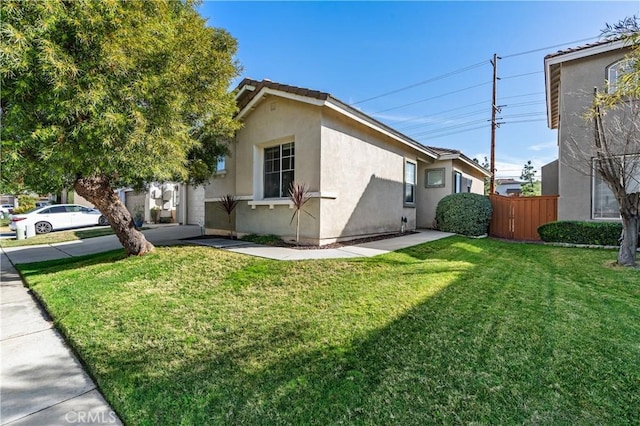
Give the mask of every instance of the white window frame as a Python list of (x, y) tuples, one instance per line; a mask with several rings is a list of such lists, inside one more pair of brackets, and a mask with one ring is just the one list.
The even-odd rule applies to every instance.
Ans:
[(222, 173), (226, 173), (226, 158), (223, 154), (217, 158), (216, 167), (216, 173), (220, 174)]
[[(261, 161), (262, 167), (262, 177), (261, 188), (264, 199), (278, 199), (287, 198), (288, 194), (288, 188), (283, 188), (283, 176), (284, 172), (293, 172), (293, 176), (292, 183), (295, 179), (295, 144), (293, 140), (288, 142), (280, 143), (262, 147), (262, 157)], [(279, 191), (279, 196), (267, 196), (265, 189), (267, 172), (266, 169), (266, 158), (265, 151), (278, 147), (279, 153), (279, 158), (280, 166), (278, 171)], [(293, 155), (287, 156), (293, 161), (293, 168), (284, 169), (282, 166), (283, 154), (283, 149), (286, 145), (290, 145), (293, 150)]]
[[(445, 187), (446, 181), (446, 168), (435, 168), (431, 169), (425, 169), (425, 188), (440, 188)], [(437, 184), (430, 184), (429, 176), (433, 173), (439, 173), (440, 175), (441, 182)]]
[(612, 94), (617, 91), (617, 83), (620, 77), (624, 74), (629, 71), (633, 68), (633, 60), (627, 57), (618, 60), (606, 67), (607, 93)]
[[(417, 162), (407, 159), (406, 158), (404, 162), (403, 175), (403, 202), (405, 206), (415, 206), (416, 202), (417, 172)], [(407, 166), (409, 165), (413, 166), (413, 177), (412, 181), (408, 181), (407, 176)], [(412, 196), (410, 201), (407, 200), (407, 188), (411, 188), (411, 194)]]
[[(596, 162), (600, 160), (593, 158), (592, 161), (591, 200), (591, 219), (601, 221), (617, 221), (621, 220), (619, 209), (619, 206), (612, 191), (600, 176), (596, 168)], [(602, 182), (607, 191), (611, 196), (616, 204), (618, 211), (618, 216), (614, 217), (602, 217), (600, 216), (596, 217), (596, 214), (599, 210), (596, 205), (596, 189), (599, 181)], [(635, 172), (637, 176), (635, 179), (640, 181), (640, 153), (638, 154), (619, 156), (623, 161), (629, 159), (638, 163), (635, 167)], [(640, 182), (636, 183), (640, 186)]]
[[(461, 172), (453, 170), (453, 176), (452, 185), (453, 193), (461, 193), (463, 188), (463, 175)], [(459, 181), (458, 179), (459, 176)]]

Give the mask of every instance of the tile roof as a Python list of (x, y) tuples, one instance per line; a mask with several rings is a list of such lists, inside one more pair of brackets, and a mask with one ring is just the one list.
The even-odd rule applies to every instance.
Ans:
[(496, 185), (507, 184), (520, 184), (524, 183), (515, 179), (508, 178), (504, 178), (502, 179), (496, 179), (495, 181)]
[(475, 164), (479, 167), (484, 168), (481, 164), (467, 156), (459, 150), (452, 149), (448, 148), (429, 146), (426, 147), (436, 152), (439, 156), (450, 155), (456, 155), (470, 163)]
[(250, 85), (255, 87), (255, 90), (248, 92), (246, 96), (242, 96), (238, 101), (238, 106), (240, 110), (246, 106), (260, 91), (264, 86), (272, 89), (307, 97), (323, 100), (328, 99), (331, 95), (328, 93), (310, 89), (273, 82), (271, 80), (265, 79), (261, 81), (245, 78), (239, 84), (236, 89), (237, 90), (246, 85)]
[(599, 46), (601, 46), (619, 41), (624, 39), (621, 37), (615, 37), (617, 38), (606, 39), (578, 46), (557, 51), (546, 55), (544, 59), (547, 59), (556, 57), (571, 53), (580, 51)]
[(447, 148), (428, 146), (428, 148), (429, 148), (436, 152), (440, 155), (457, 154), (461, 154), (461, 151)]
[[(278, 83), (265, 79), (261, 81), (247, 78), (244, 78), (239, 84), (235, 90), (240, 94), (237, 99), (237, 103), (239, 110), (245, 108), (259, 93), (265, 87), (271, 89), (325, 101), (330, 100), (339, 104), (357, 114), (397, 135), (410, 144), (427, 151), (436, 158), (445, 155), (456, 155), (460, 158), (472, 164), (477, 164), (478, 168), (484, 169), (484, 168), (458, 150), (434, 147), (423, 144), (409, 137), (389, 126), (369, 116), (361, 111), (356, 109), (334, 97), (330, 93), (310, 89)], [(242, 92), (241, 89), (246, 86), (253, 86), (253, 89)]]

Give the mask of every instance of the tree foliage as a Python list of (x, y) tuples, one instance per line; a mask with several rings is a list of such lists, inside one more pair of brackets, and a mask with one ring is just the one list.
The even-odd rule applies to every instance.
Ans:
[[(85, 184), (93, 188), (139, 187), (151, 181), (175, 180), (201, 182), (209, 178), (216, 164), (215, 158), (226, 151), (226, 144), (238, 127), (233, 118), (236, 108), (233, 96), (228, 90), (230, 79), (238, 74), (239, 69), (233, 58), (237, 42), (224, 30), (208, 27), (204, 19), (199, 16), (192, 1), (164, 0), (145, 1), (89, 0), (2, 1), (0, 68), (2, 103), (2, 190), (15, 189), (22, 186), (40, 192), (56, 192), (65, 187), (73, 187), (82, 192)], [(108, 195), (85, 190), (86, 195), (101, 199), (89, 199), (101, 209), (114, 206), (105, 203)]]
[(525, 182), (521, 185), (522, 195), (525, 196), (533, 196), (540, 195), (540, 183), (536, 181), (536, 176), (535, 176), (537, 172), (532, 164), (531, 160), (528, 160), (524, 165), (521, 174), (520, 179)]
[[(483, 162), (481, 164), (480, 161), (476, 158), (474, 158), (473, 161), (480, 165), (485, 169), (490, 172), (490, 164), (488, 159), (485, 155)], [(484, 180), (484, 193), (485, 195), (489, 195), (491, 178), (489, 177), (485, 177)]]

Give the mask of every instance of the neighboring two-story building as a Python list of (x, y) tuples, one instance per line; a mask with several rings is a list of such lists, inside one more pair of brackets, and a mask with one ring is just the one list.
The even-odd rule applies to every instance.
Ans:
[(302, 242), (321, 245), (339, 241), (399, 231), (405, 218), (407, 229), (433, 227), (436, 207), (441, 198), (454, 192), (484, 193), (483, 180), (490, 173), (459, 151), (425, 146), (326, 93), (272, 82), (244, 79), (237, 88), (238, 118), (243, 124), (222, 166), (205, 190), (205, 225), (207, 233), (224, 233), (228, 227), (227, 215), (218, 208), (217, 202), (224, 194), (231, 194), (241, 200), (232, 218), (238, 234), (274, 234), (289, 240), (295, 233), (295, 227), (290, 223), (294, 209), (288, 197), (288, 185), (293, 181), (307, 183), (312, 197), (305, 208), (310, 214), (301, 215), (300, 238)]
[[(550, 54), (545, 57), (545, 72), (548, 127), (552, 129), (558, 129), (558, 159), (542, 167), (542, 195), (559, 195), (558, 204), (558, 220), (619, 220), (619, 211), (617, 202), (610, 189), (593, 169), (594, 145), (594, 124), (585, 120), (585, 114), (592, 105), (595, 87), (598, 91), (615, 90), (617, 78), (628, 64), (625, 57), (631, 49), (621, 40), (599, 42)], [(640, 145), (636, 151), (640, 155)]]

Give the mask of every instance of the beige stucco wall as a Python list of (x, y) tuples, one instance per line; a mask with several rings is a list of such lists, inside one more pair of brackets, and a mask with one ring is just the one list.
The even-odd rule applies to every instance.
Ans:
[[(418, 227), (423, 228), (434, 228), (437, 203), (444, 197), (453, 193), (454, 189), (453, 180), (454, 172), (460, 172), (463, 178), (471, 179), (472, 183), (471, 188), (472, 193), (484, 194), (484, 183), (482, 175), (475, 169), (463, 162), (457, 159), (455, 160), (443, 160), (437, 161), (431, 164), (422, 164), (419, 169), (418, 182)], [(443, 187), (426, 187), (426, 175), (427, 171), (433, 169), (444, 169), (445, 182)]]
[[(320, 107), (306, 104), (274, 96), (267, 96), (245, 117), (243, 128), (238, 131), (235, 142), (231, 149), (231, 156), (226, 158), (227, 174), (224, 178), (214, 178), (205, 190), (207, 203), (206, 214), (208, 230), (218, 224), (215, 218), (219, 216), (214, 210), (213, 200), (227, 193), (233, 193), (241, 199), (236, 211), (236, 230), (241, 234), (253, 233), (278, 235), (288, 239), (295, 238), (295, 225), (289, 225), (293, 211), (285, 200), (278, 200), (273, 204), (269, 205), (270, 199), (264, 199), (262, 195), (263, 169), (263, 150), (267, 147), (291, 142), (295, 143), (295, 181), (307, 183), (311, 192), (319, 192), (320, 178)], [(307, 242), (317, 242), (320, 228), (319, 201), (311, 200), (304, 208), (317, 219), (315, 220), (304, 213), (301, 220), (301, 240)]]
[(324, 244), (343, 239), (351, 239), (368, 235), (400, 231), (402, 217), (406, 217), (408, 221), (405, 229), (416, 229), (416, 206), (406, 206), (403, 201), (405, 159), (418, 163), (418, 152), (343, 116), (327, 108), (322, 114), (321, 193), (331, 195), (320, 200), (320, 238)]
[(541, 196), (555, 195), (559, 195), (558, 186), (558, 167), (559, 163), (557, 159), (541, 167)]
[[(290, 142), (295, 143), (295, 181), (306, 183), (314, 195), (304, 208), (314, 217), (301, 214), (300, 240), (305, 243), (323, 244), (365, 236), (400, 231), (402, 217), (408, 218), (407, 231), (420, 226), (432, 226), (438, 199), (452, 192), (452, 172), (459, 169), (465, 177), (471, 178), (478, 173), (461, 162), (449, 160), (442, 163), (447, 167), (447, 188), (443, 191), (424, 191), (424, 170), (434, 162), (429, 156), (328, 108), (273, 96), (261, 100), (246, 117), (226, 160), (227, 174), (213, 178), (205, 188), (205, 225), (208, 233), (227, 232), (227, 217), (216, 208), (215, 200), (227, 193), (234, 194), (241, 200), (234, 214), (235, 228), (239, 234), (274, 234), (289, 240), (295, 238), (295, 224), (290, 223), (294, 211), (287, 199), (264, 199), (262, 195), (263, 180), (264, 148)], [(405, 159), (417, 164), (416, 189), (416, 204), (410, 207), (403, 202)], [(483, 185), (481, 177), (474, 177), (473, 191), (482, 193)]]
[[(558, 202), (558, 220), (591, 220), (591, 204), (592, 182), (589, 158), (592, 156), (591, 149), (594, 142), (594, 132), (593, 125), (585, 122), (583, 115), (591, 104), (594, 87), (604, 91), (607, 66), (624, 57), (624, 53), (620, 51), (601, 54), (568, 62), (562, 64), (560, 84), (560, 123), (558, 135), (559, 145), (558, 191), (560, 195)], [(576, 152), (582, 152), (581, 158), (576, 158)]]

